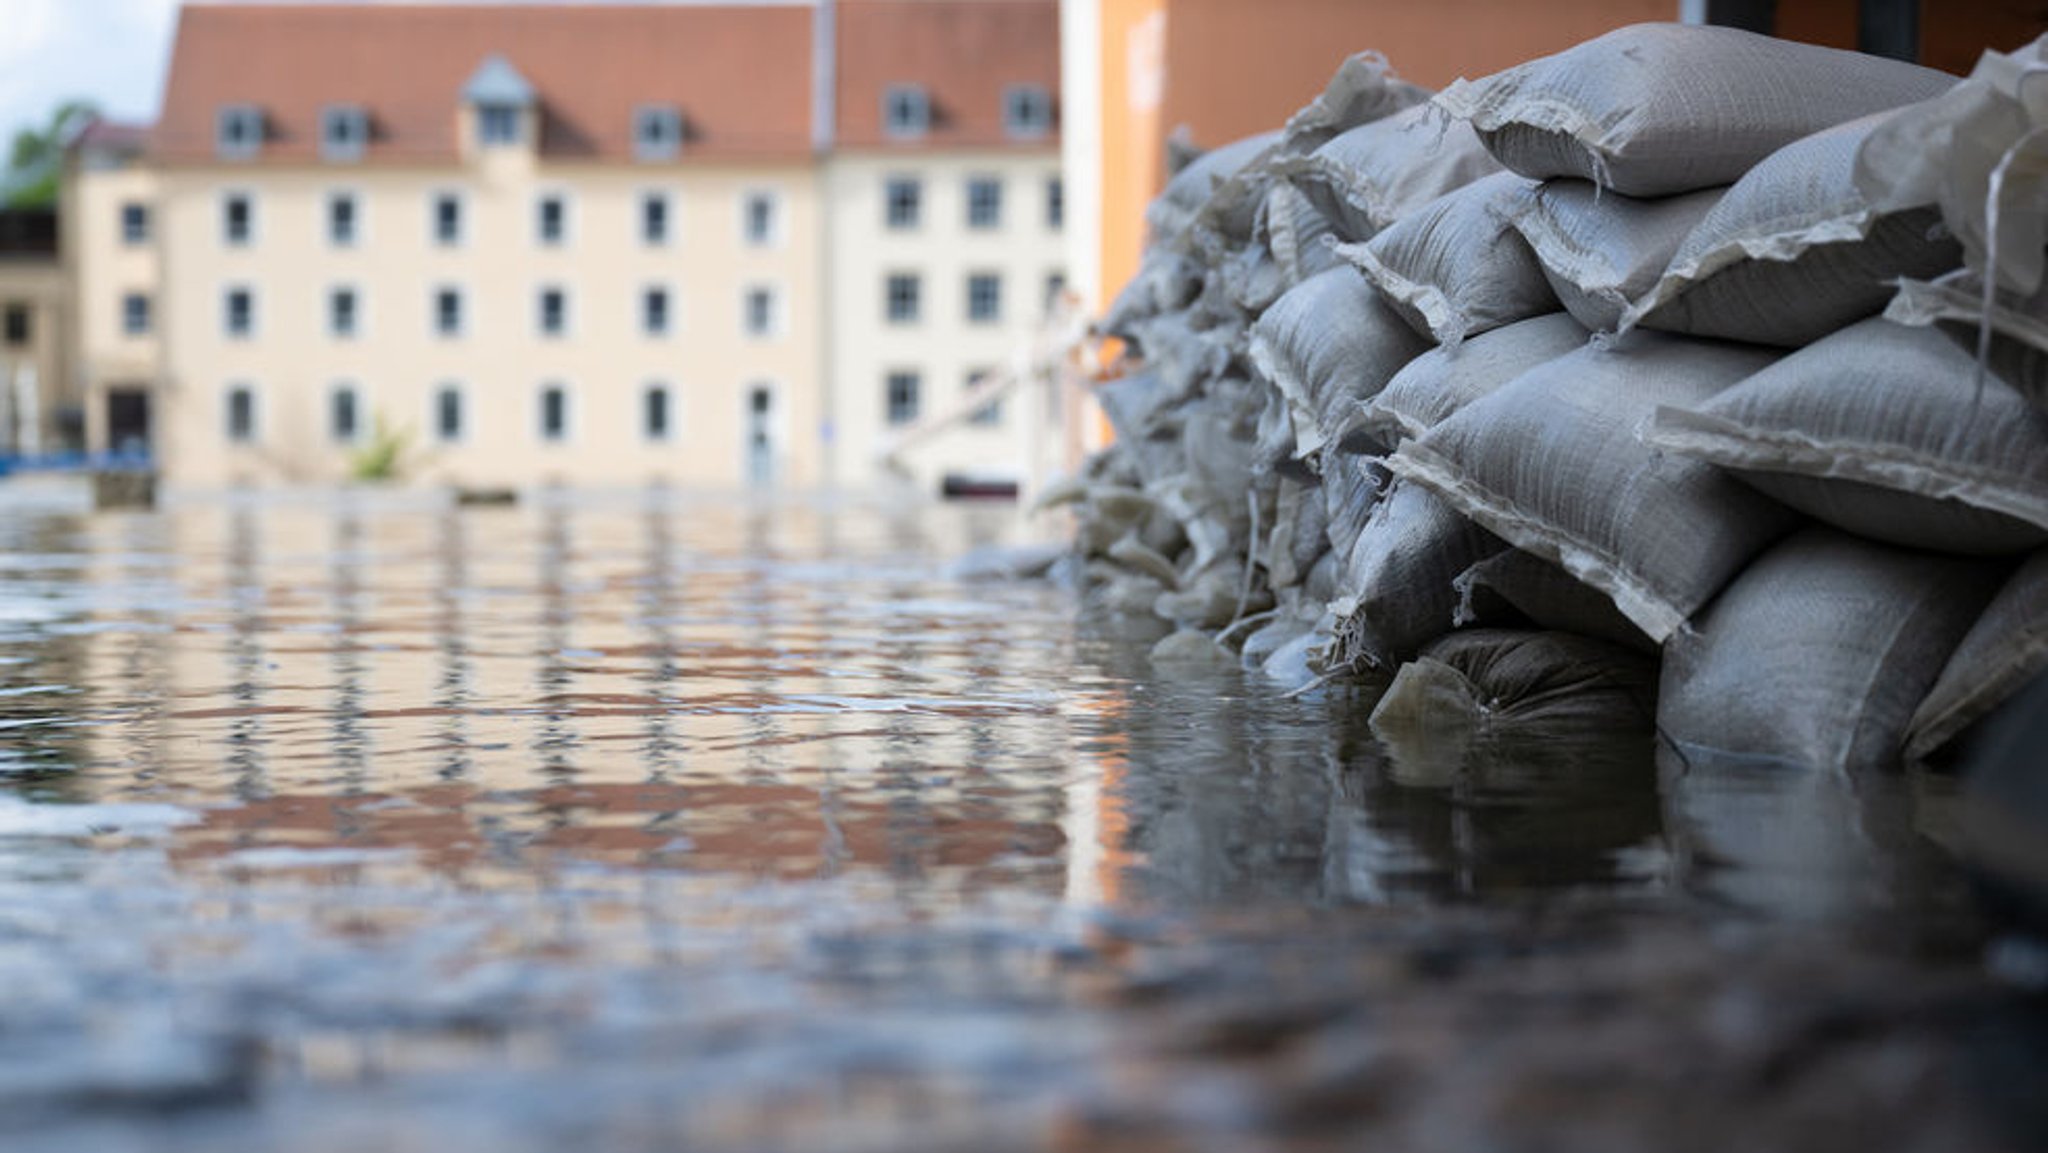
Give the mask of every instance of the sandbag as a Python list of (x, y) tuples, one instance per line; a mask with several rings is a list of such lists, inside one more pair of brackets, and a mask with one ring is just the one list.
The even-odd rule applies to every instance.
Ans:
[(1771, 496), (1815, 518), (1865, 537), (1909, 547), (1970, 554), (2011, 554), (2048, 544), (2048, 420), (2003, 382), (1987, 377), (1978, 388), (1972, 358), (1940, 334), (1872, 318), (1792, 354), (1697, 407), (1660, 409), (1648, 440), (1654, 445), (1719, 465)]
[(1479, 180), (1429, 203), (1364, 244), (1339, 245), (1337, 253), (1358, 266), (1416, 332), (1454, 347), (1464, 339), (1519, 320), (1558, 310), (1558, 302), (1532, 250), (1503, 218), (1508, 206), (1531, 185), (1512, 173), (1500, 173)]
[(1893, 114), (1881, 113), (1822, 131), (1788, 145), (1762, 161), (1723, 195), (1680, 247), (1652, 289), (1639, 295), (1622, 316), (1620, 324), (1799, 348), (1883, 308), (1897, 277), (1932, 277), (1959, 266), (1962, 248), (1942, 229), (1938, 210), (1926, 204), (1881, 212), (1864, 197), (1855, 180), (1856, 158), (1865, 140)]
[(2037, 409), (2048, 410), (2048, 284), (2029, 296), (2001, 291), (1985, 302), (1983, 277), (1967, 270), (1959, 270), (1930, 282), (1903, 280), (1883, 316), (1886, 320), (1915, 327), (1934, 327), (1974, 354), (1982, 344), (1989, 370), (2018, 391)]
[(1449, 192), (1501, 171), (1469, 124), (1444, 117), (1424, 104), (1347, 131), (1302, 159), (1281, 161), (1274, 166), (1318, 214), (1325, 228), (1343, 242), (1362, 242)]
[(1509, 205), (1507, 219), (1532, 249), (1560, 303), (1583, 325), (1595, 331), (1616, 331), (1630, 302), (1650, 291), (1685, 240), (1720, 200), (1723, 190), (1715, 188), (1647, 201), (1603, 190), (1587, 180), (1556, 179), (1531, 188)]
[(1274, 525), (1267, 535), (1264, 559), (1270, 585), (1276, 590), (1301, 585), (1313, 565), (1331, 547), (1327, 535), (1328, 511), (1322, 487), (1284, 479), (1279, 482)]
[(1460, 625), (1498, 623), (1515, 618), (1541, 629), (1587, 637), (1634, 650), (1655, 653), (1659, 647), (1617, 609), (1610, 598), (1545, 559), (1519, 549), (1510, 549), (1473, 564), (1453, 582), (1459, 598), (1453, 620)]
[(1914, 712), (1907, 730), (1906, 755), (1910, 761), (1930, 760), (2048, 668), (2048, 552), (2036, 552), (2009, 577), (1944, 666), (1932, 689)]
[(1554, 562), (1611, 597), (1625, 615), (1660, 644), (1763, 548), (1792, 527), (1794, 514), (1703, 461), (1661, 453), (1640, 439), (1658, 406), (1698, 403), (1769, 364), (1776, 355), (1764, 349), (1633, 332), (1603, 347), (1591, 346), (1544, 363), (1466, 407), (1388, 458), (1391, 471), (1441, 492), (1456, 509), (1520, 547)]
[(1203, 153), (1173, 176), (1160, 195), (1148, 207), (1146, 215), (1154, 245), (1171, 245), (1185, 234), (1219, 185), (1278, 142), (1282, 134), (1276, 130), (1245, 137)]
[(1281, 180), (1270, 188), (1257, 223), (1256, 236), (1266, 247), (1286, 284), (1290, 287), (1342, 263), (1326, 237), (1339, 237), (1328, 215), (1294, 184)]
[(1655, 23), (1625, 27), (1566, 50), (1478, 80), (1458, 80), (1436, 97), (1435, 105), (1474, 124), (1488, 148), (1505, 166), (1530, 178), (1579, 177), (1630, 196), (1657, 197), (1729, 184), (1777, 148), (1823, 128), (1938, 95), (1956, 82), (1953, 76), (1914, 65), (1721, 27)]
[(1292, 289), (1262, 315), (1251, 332), (1250, 356), (1257, 367), (1288, 400), (1295, 431), (1295, 456), (1305, 459), (1356, 430), (1360, 401), (1376, 393), (1399, 368), (1428, 347), (1351, 268), (1335, 268)]
[(1453, 580), (1474, 562), (1507, 547), (1506, 543), (1462, 516), (1446, 502), (1421, 485), (1397, 483), (1378, 501), (1346, 559), (1330, 609), (1336, 620), (1328, 643), (1310, 654), (1312, 668), (1333, 675), (1372, 669), (1393, 670), (1433, 639), (1451, 630), (1456, 602)]
[(1761, 555), (1688, 630), (1666, 645), (1658, 718), (1659, 729), (1686, 760), (1751, 762), (1805, 770), (1844, 772), (1891, 768), (1900, 762), (1910, 719), (1993, 594), (2006, 570), (1997, 563), (1889, 548), (1817, 525), (1802, 530)]
[(1581, 636), (1555, 632), (1477, 629), (1449, 634), (1425, 645), (1416, 659), (1403, 665), (1370, 716), (1371, 727), (1383, 740), (1505, 726), (1531, 728), (1650, 732), (1655, 718), (1658, 669), (1655, 657)]
[(1383, 389), (1363, 405), (1361, 430), (1389, 448), (1420, 435), (1466, 405), (1538, 365), (1584, 347), (1590, 335), (1571, 315), (1559, 312), (1516, 322), (1468, 339), (1457, 346), (1431, 349), (1404, 366)]
[(1321, 492), (1325, 505), (1324, 525), (1329, 546), (1348, 558), (1360, 533), (1391, 480), (1381, 457), (1345, 452), (1331, 452), (1324, 456)]

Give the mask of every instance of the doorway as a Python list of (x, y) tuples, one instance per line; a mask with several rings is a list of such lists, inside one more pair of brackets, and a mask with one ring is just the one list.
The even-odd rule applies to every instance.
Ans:
[(109, 389), (106, 395), (106, 446), (113, 455), (132, 457), (148, 457), (151, 450), (151, 417), (149, 392), (146, 388), (118, 387)]
[(756, 384), (749, 387), (746, 402), (745, 433), (745, 466), (748, 483), (756, 487), (765, 487), (774, 483), (776, 455), (774, 388), (765, 384)]

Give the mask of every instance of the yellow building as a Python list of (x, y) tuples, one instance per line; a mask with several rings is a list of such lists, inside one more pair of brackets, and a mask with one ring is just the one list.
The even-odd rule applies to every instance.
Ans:
[(0, 456), (33, 455), (76, 446), (78, 402), (67, 387), (70, 378), (68, 325), (71, 308), (59, 255), (58, 217), (45, 210), (0, 211)]

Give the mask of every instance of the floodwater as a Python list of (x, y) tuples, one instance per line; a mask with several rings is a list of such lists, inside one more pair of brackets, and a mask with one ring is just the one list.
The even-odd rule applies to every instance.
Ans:
[(1093, 617), (1055, 583), (951, 579), (948, 561), (976, 547), (1058, 534), (1003, 507), (916, 508), (640, 494), (543, 498), (496, 510), (372, 493), (210, 500), (147, 513), (86, 513), (66, 494), (16, 487), (0, 491), (0, 1141), (8, 1151), (648, 1150), (1397, 1149), (2026, 1148), (2043, 1134), (2039, 1004), (1982, 963), (1990, 936), (1926, 834), (1940, 783), (1863, 788), (1763, 780), (1661, 788), (1647, 738), (1471, 751), (1462, 767), (1403, 765), (1375, 743), (1353, 690), (1282, 697), (1225, 665), (1155, 671), (1145, 657), (1157, 633)]

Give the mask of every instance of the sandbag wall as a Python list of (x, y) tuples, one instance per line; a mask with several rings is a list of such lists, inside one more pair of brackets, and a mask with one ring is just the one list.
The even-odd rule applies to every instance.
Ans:
[(1392, 680), (1380, 709), (1390, 718), (1485, 718), (1557, 705), (1588, 686), (1638, 719), (1682, 754), (1854, 771), (1937, 755), (2048, 661), (2048, 288), (2048, 211), (2023, 195), (1987, 220), (1984, 197), (2001, 154), (2032, 130), (2016, 78), (2042, 49), (1990, 55), (1969, 81), (1906, 64), (1714, 27), (1639, 25), (1431, 96), (1361, 54), (1282, 129), (1205, 153), (1176, 174), (1150, 211), (1151, 243), (1140, 272), (1098, 325), (1128, 347), (1122, 375), (1098, 391), (1119, 439), (1056, 497), (1076, 507), (1087, 588), (1099, 604), (1174, 622), (1161, 659), (1218, 646), (1285, 686), (1343, 678)]

